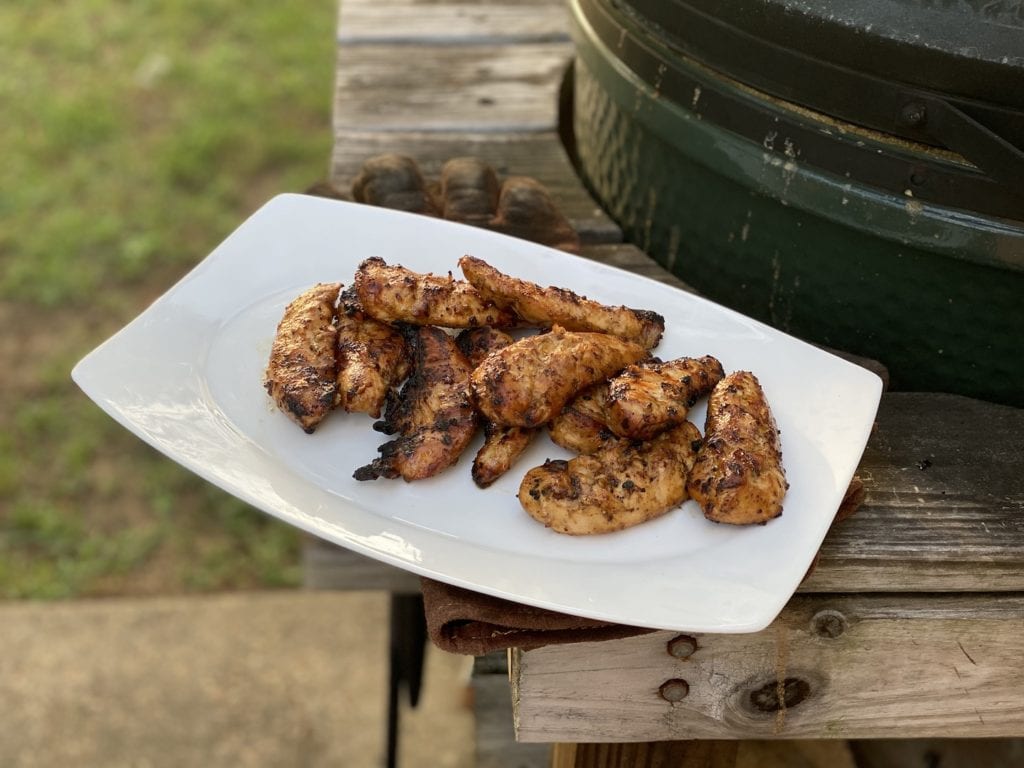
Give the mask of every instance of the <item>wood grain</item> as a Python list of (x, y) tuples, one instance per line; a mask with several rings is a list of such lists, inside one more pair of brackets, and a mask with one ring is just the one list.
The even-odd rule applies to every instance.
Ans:
[(378, 0), (345, 0), (341, 6), (337, 38), (340, 45), (388, 45), (418, 43), (429, 43), (451, 45), (563, 42), (568, 40), (567, 5), (560, 3), (540, 2), (426, 2), (411, 0), (383, 3)]
[(382, 590), (400, 594), (418, 594), (420, 590), (419, 577), (412, 573), (370, 558), (312, 536), (306, 536), (303, 540), (302, 554), (303, 586), (308, 589), (328, 589), (349, 591), (368, 590)]
[[(1024, 596), (1018, 595), (943, 595), (799, 596), (793, 599), (776, 622), (761, 633), (737, 635), (695, 635), (699, 649), (687, 659), (674, 658), (665, 649), (675, 633), (657, 633), (615, 642), (554, 646), (512, 655), (512, 670), (518, 739), (525, 741), (655, 741), (679, 739), (778, 738), (976, 737), (1024, 735), (1024, 667), (1020, 663)], [(687, 680), (689, 696), (673, 704), (659, 697), (660, 685), (672, 678)]]
[(548, 132), (557, 130), (557, 95), (573, 49), (568, 41), (534, 44), (453, 46), (413, 44), (344, 47), (339, 54), (336, 79), (334, 118), (335, 130), (388, 131)]
[(679, 741), (671, 742), (609, 744), (605, 743), (556, 744), (552, 756), (551, 768), (595, 768), (599, 767), (634, 768), (733, 768), (736, 764), (738, 745), (734, 742), (702, 741)]
[(867, 493), (864, 504), (854, 517), (833, 529), (822, 545), (820, 565), (800, 589), (805, 592), (1024, 591), (1024, 473), (1021, 469), (1021, 436), (1024, 432), (1024, 411), (955, 395), (920, 393), (888, 393), (883, 396), (875, 428), (858, 469)]

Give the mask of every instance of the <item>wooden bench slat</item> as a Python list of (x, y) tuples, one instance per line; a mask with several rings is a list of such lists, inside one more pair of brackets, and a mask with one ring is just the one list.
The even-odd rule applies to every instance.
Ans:
[(547, 2), (508, 2), (483, 3), (475, 2), (425, 2), (413, 0), (383, 3), (378, 0), (346, 0), (341, 6), (337, 36), (338, 42), (344, 45), (384, 45), (419, 43), (429, 43), (450, 45), (563, 42), (568, 41), (568, 11), (566, 5)]
[(308, 589), (325, 589), (350, 591), (371, 590), (381, 590), (401, 594), (418, 594), (420, 590), (420, 581), (417, 575), (373, 559), (315, 537), (308, 536), (303, 538), (302, 553), (303, 586)]
[(1020, 464), (1021, 436), (1024, 432), (1024, 410), (953, 395), (918, 393), (887, 393), (882, 398), (876, 430), (870, 439), (858, 472), (864, 481), (867, 494), (864, 505), (856, 515), (833, 530), (822, 545), (820, 565), (800, 589), (811, 592), (971, 591), (1024, 590), (1024, 476)]
[[(517, 736), (521, 741), (653, 741), (679, 739), (1018, 736), (1024, 733), (1024, 700), (1018, 694), (1024, 678), (1020, 657), (1020, 631), (1024, 594), (1006, 595), (874, 595), (797, 596), (769, 629), (753, 634), (695, 636), (699, 649), (687, 659), (674, 658), (666, 649), (675, 633), (663, 632), (614, 642), (551, 646), (511, 656)], [(660, 686), (672, 679), (684, 679), (690, 688), (684, 699), (672, 704), (659, 695)], [(788, 703), (783, 712), (778, 705), (780, 689)]]
[(573, 49), (568, 41), (538, 44), (445, 46), (441, 45), (374, 45), (340, 49), (336, 77), (334, 120), (335, 130), (519, 132), (553, 131), (557, 129), (557, 95)]

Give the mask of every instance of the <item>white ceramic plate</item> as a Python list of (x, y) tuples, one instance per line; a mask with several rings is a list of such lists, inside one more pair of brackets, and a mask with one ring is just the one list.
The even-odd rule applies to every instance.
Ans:
[[(820, 545), (862, 454), (880, 397), (881, 383), (876, 375), (722, 307), (648, 279), (513, 238), (421, 216), (298, 195), (283, 195), (268, 202), (162, 298), (76, 365), (72, 376), (85, 393), (130, 431), (190, 470), (260, 509), (317, 536), (410, 571), (481, 592), (571, 614), (639, 626), (699, 632), (754, 632), (769, 624), (794, 592)], [(485, 491), (471, 481), (469, 467), (480, 437), (458, 464), (438, 477), (411, 484), (399, 480), (355, 481), (351, 473), (377, 455), (376, 447), (389, 438), (372, 430), (368, 416), (335, 412), (310, 436), (274, 408), (260, 383), (274, 333), (286, 303), (317, 281), (350, 281), (359, 261), (374, 255), (421, 272), (458, 272), (457, 259), (468, 252), (506, 272), (545, 284), (565, 286), (603, 302), (652, 309), (666, 316), (666, 333), (656, 352), (662, 358), (713, 354), (730, 370), (749, 369), (759, 376), (779, 425), (790, 487), (781, 517), (764, 526), (739, 528), (708, 523), (694, 502), (631, 530), (601, 536), (570, 537), (552, 532), (525, 515), (515, 497), (524, 471), (548, 458), (569, 458), (565, 452), (541, 436), (511, 472)], [(703, 429), (704, 404), (690, 416)]]

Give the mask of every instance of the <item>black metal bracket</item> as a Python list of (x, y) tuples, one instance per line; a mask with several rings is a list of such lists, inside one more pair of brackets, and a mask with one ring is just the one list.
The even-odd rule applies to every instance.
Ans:
[(395, 768), (398, 758), (400, 695), (403, 689), (407, 691), (409, 706), (414, 708), (418, 705), (422, 684), (427, 634), (422, 594), (400, 594), (392, 593), (390, 597), (389, 642), (389, 674), (387, 707), (386, 768)]

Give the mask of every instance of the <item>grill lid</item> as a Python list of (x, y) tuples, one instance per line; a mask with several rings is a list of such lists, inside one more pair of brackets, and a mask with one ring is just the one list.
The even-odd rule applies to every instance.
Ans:
[(827, 0), (624, 0), (615, 4), (667, 44), (719, 72), (763, 92), (856, 125), (958, 153), (998, 181), (1018, 192), (1024, 190), (1024, 0), (868, 0), (856, 3)]

